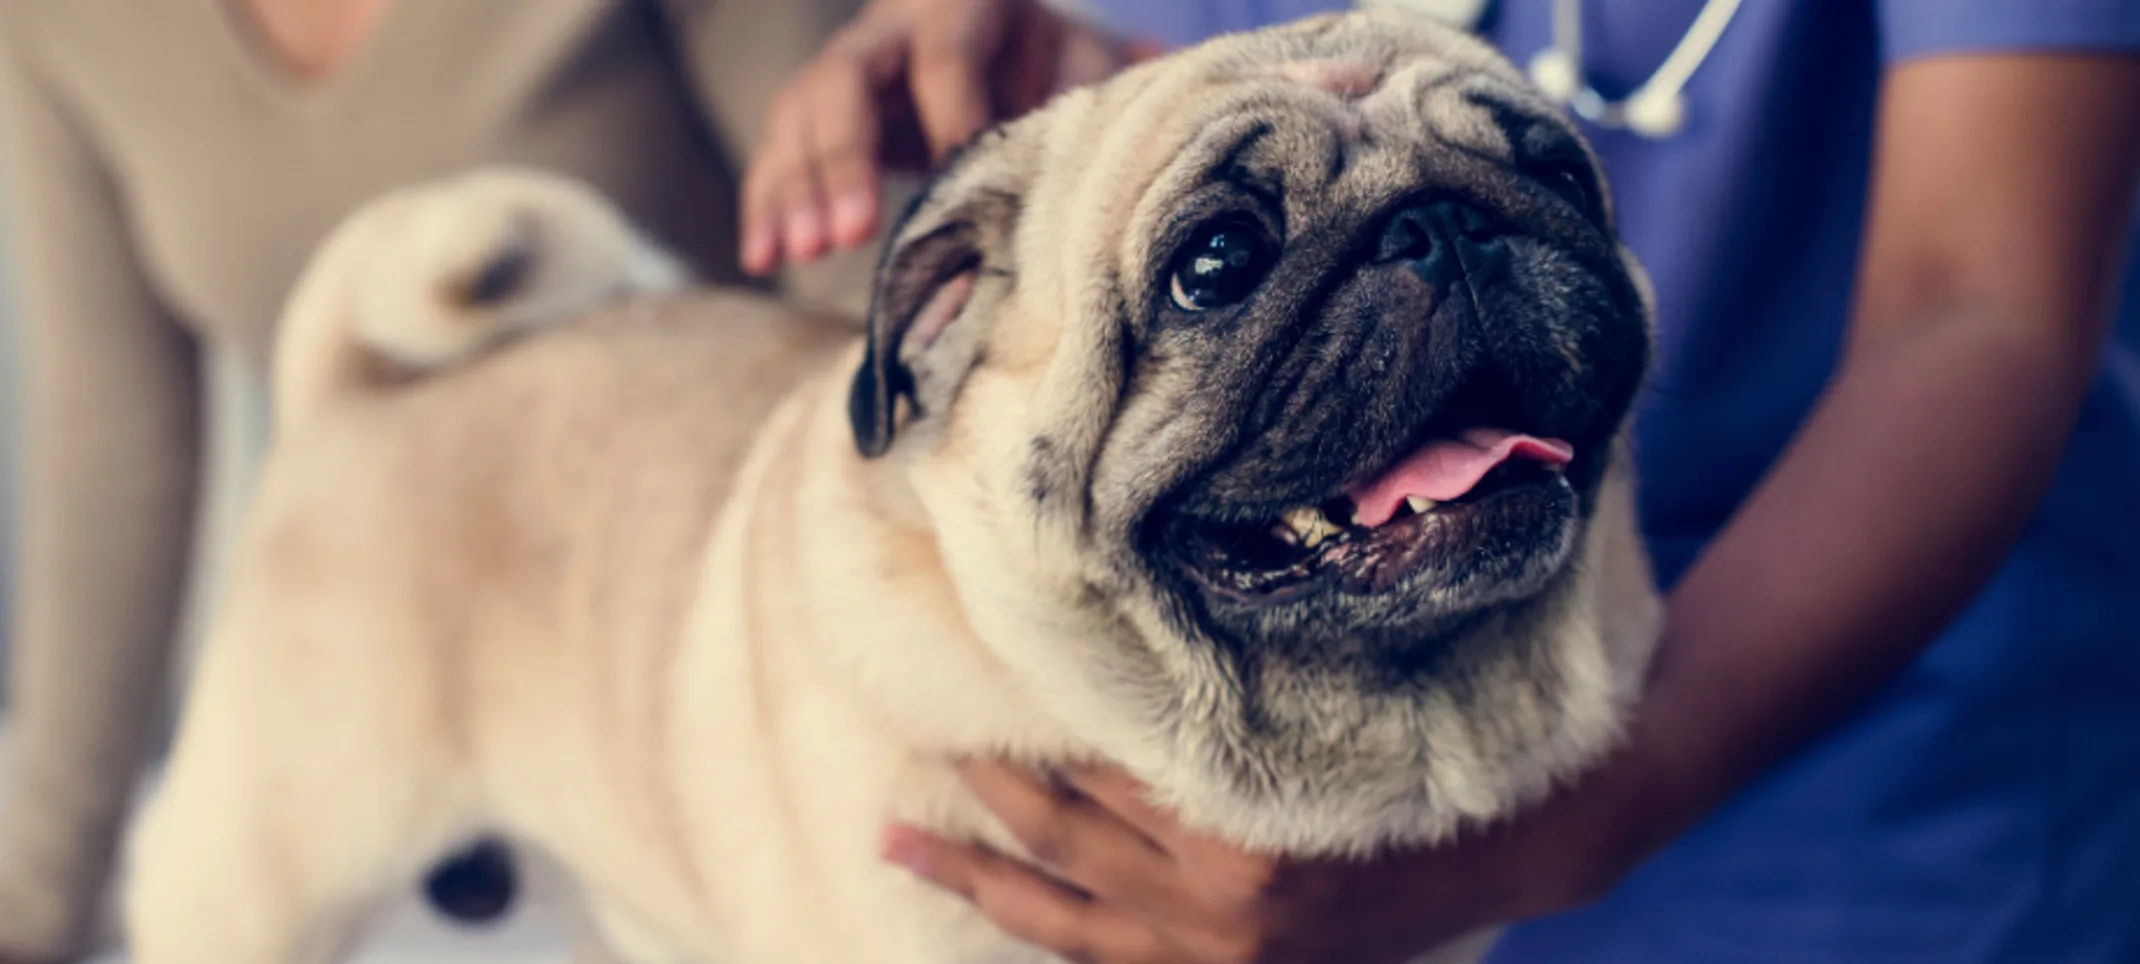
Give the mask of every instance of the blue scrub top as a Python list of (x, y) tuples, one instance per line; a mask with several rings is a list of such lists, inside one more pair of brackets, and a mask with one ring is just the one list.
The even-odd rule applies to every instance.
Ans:
[[(1517, 928), (1494, 955), (1499, 962), (1767, 964), (1771, 962), (2140, 962), (2140, 285), (2126, 286), (2115, 335), (2053, 489), (2002, 572), (1939, 642), (1843, 725), (1788, 759), (1593, 907)], [(1589, 130), (1613, 184), (1625, 238), (1653, 275), (1659, 298), (1661, 365), (1637, 419), (1644, 525), (1662, 580), (1675, 581), (1779, 455), (1832, 373), (1846, 327), (1866, 197), (1876, 88), (1883, 67), (1908, 59), (1969, 51), (2075, 49), (2140, 53), (2140, 0), (1747, 0), (1688, 88), (1688, 127), (1667, 141)], [(1586, 74), (1609, 97), (1646, 80), (1691, 25), (1703, 0), (1605, 0), (1584, 5)], [(1325, 0), (1089, 0), (1126, 28), (1176, 43), (1346, 5)], [(1501, 0), (1483, 28), (1519, 65), (1550, 44), (1550, 0)], [(2134, 245), (2125, 277), (2140, 277), (2140, 245)]]

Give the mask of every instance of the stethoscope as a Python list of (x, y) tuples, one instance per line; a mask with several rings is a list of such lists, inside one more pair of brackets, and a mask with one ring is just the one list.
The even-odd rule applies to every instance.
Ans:
[(1623, 99), (1615, 101), (1602, 96), (1589, 82), (1582, 67), (1581, 0), (1555, 0), (1553, 15), (1553, 45), (1533, 57), (1528, 68), (1533, 83), (1549, 97), (1564, 103), (1578, 116), (1600, 127), (1626, 130), (1650, 139), (1665, 139), (1680, 133), (1686, 122), (1685, 86), (1713, 49), (1738, 8), (1741, 0), (1707, 0), (1687, 33), (1655, 73)]
[[(1583, 69), (1581, 0), (1554, 0), (1551, 46), (1535, 55), (1528, 66), (1532, 82), (1548, 97), (1569, 107), (1577, 116), (1602, 128), (1626, 130), (1649, 139), (1665, 139), (1680, 133), (1686, 122), (1685, 87), (1715, 46), (1740, 5), (1740, 0), (1707, 0), (1688, 31), (1657, 71), (1622, 100), (1607, 99), (1590, 84)], [(1394, 5), (1408, 5), (1465, 25), (1476, 23), (1487, 7), (1487, 0), (1395, 0)], [(1377, 0), (1360, 0), (1365, 5), (1374, 5)]]

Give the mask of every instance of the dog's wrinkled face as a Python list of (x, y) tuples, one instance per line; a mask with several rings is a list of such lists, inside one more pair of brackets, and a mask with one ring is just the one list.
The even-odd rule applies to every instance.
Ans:
[(1619, 423), (1641, 374), (1647, 342), (1643, 310), (1610, 231), (1596, 175), (1573, 134), (1490, 74), (1413, 70), (1363, 98), (1323, 95), (1309, 84), (1217, 118), (1162, 176), (1180, 189), (1128, 291), (1128, 314), (1142, 348), (1131, 405), (1168, 424), (1118, 454), (1165, 471), (1146, 480), (1158, 498), (1137, 534), (1140, 550), (1203, 624), (1249, 653), (1291, 649), (1312, 660), (1343, 649), (1377, 661), (1431, 646), (1489, 608), (1533, 598), (1568, 567), (1586, 500), (1600, 482)]
[[(1416, 18), (1384, 13), (1334, 17), (1219, 41), (1132, 72), (983, 139), (920, 201), (888, 253), (853, 414), (865, 453), (887, 448), (904, 398), (920, 458), (960, 493), (932, 507), (949, 563), (989, 582), (968, 607), (1016, 609), (1029, 623), (1046, 602), (1002, 603), (1017, 593), (1107, 615), (1125, 644), (1000, 641), (1030, 673), (1073, 671), (1099, 692), (1087, 715), (1111, 711), (1172, 740), (1151, 764), (1199, 770), (1247, 806), (1294, 817), (1319, 794), (1352, 793), (1361, 807), (1415, 805), (1446, 814), (1460, 784), (1480, 789), (1469, 811), (1490, 812), (1609, 734), (1611, 711), (1625, 691), (1591, 567), (1581, 563), (1604, 488), (1625, 470), (1617, 438), (1648, 361), (1647, 308), (1631, 263), (1614, 235), (1600, 176), (1577, 134), (1502, 60), (1475, 41)], [(1399, 783), (1377, 797), (1365, 767)], [(1444, 725), (1472, 727), (1460, 748)]]

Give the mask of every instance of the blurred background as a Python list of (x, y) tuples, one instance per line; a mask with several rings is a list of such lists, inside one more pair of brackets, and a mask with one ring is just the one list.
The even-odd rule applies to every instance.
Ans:
[[(363, 959), (363, 964), (441, 964), (472, 961), (487, 964), (563, 964), (570, 958), (559, 926), (538, 910), (516, 912), (494, 929), (475, 931), (452, 927), (412, 899), (393, 910), (393, 917)], [(0, 232), (0, 798), (4, 798), (9, 771), (4, 725), (10, 620), (6, 619), (13, 568), (16, 440), (18, 436), (18, 374), (22, 359), (18, 334), (17, 281), (6, 232)], [(95, 964), (113, 964), (124, 958), (108, 954)], [(0, 224), (8, 217), (4, 197), (0, 197)]]
[[(13, 560), (14, 530), (13, 521), (16, 439), (16, 373), (20, 363), (17, 337), (14, 265), (6, 232), (0, 232), (0, 714), (6, 710), (6, 672), (9, 650), (8, 594), (13, 583)], [(0, 197), (0, 223), (5, 223), (9, 215), (4, 197)], [(0, 140), (5, 140), (7, 132), (0, 128)]]

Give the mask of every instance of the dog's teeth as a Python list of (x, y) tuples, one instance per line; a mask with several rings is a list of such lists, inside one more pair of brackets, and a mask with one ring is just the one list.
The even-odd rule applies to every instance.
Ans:
[(1285, 512), (1282, 517), (1287, 527), (1297, 534), (1302, 544), (1311, 549), (1343, 531), (1328, 519), (1321, 510), (1311, 507), (1299, 507)]
[(1436, 501), (1420, 496), (1415, 495), (1406, 497), (1406, 504), (1414, 514), (1423, 515), (1433, 510), (1437, 505)]
[(1304, 541), (1314, 537), (1310, 535), (1319, 529), (1320, 513), (1311, 508), (1300, 507), (1286, 511), (1282, 516), (1285, 527), (1298, 538)]

